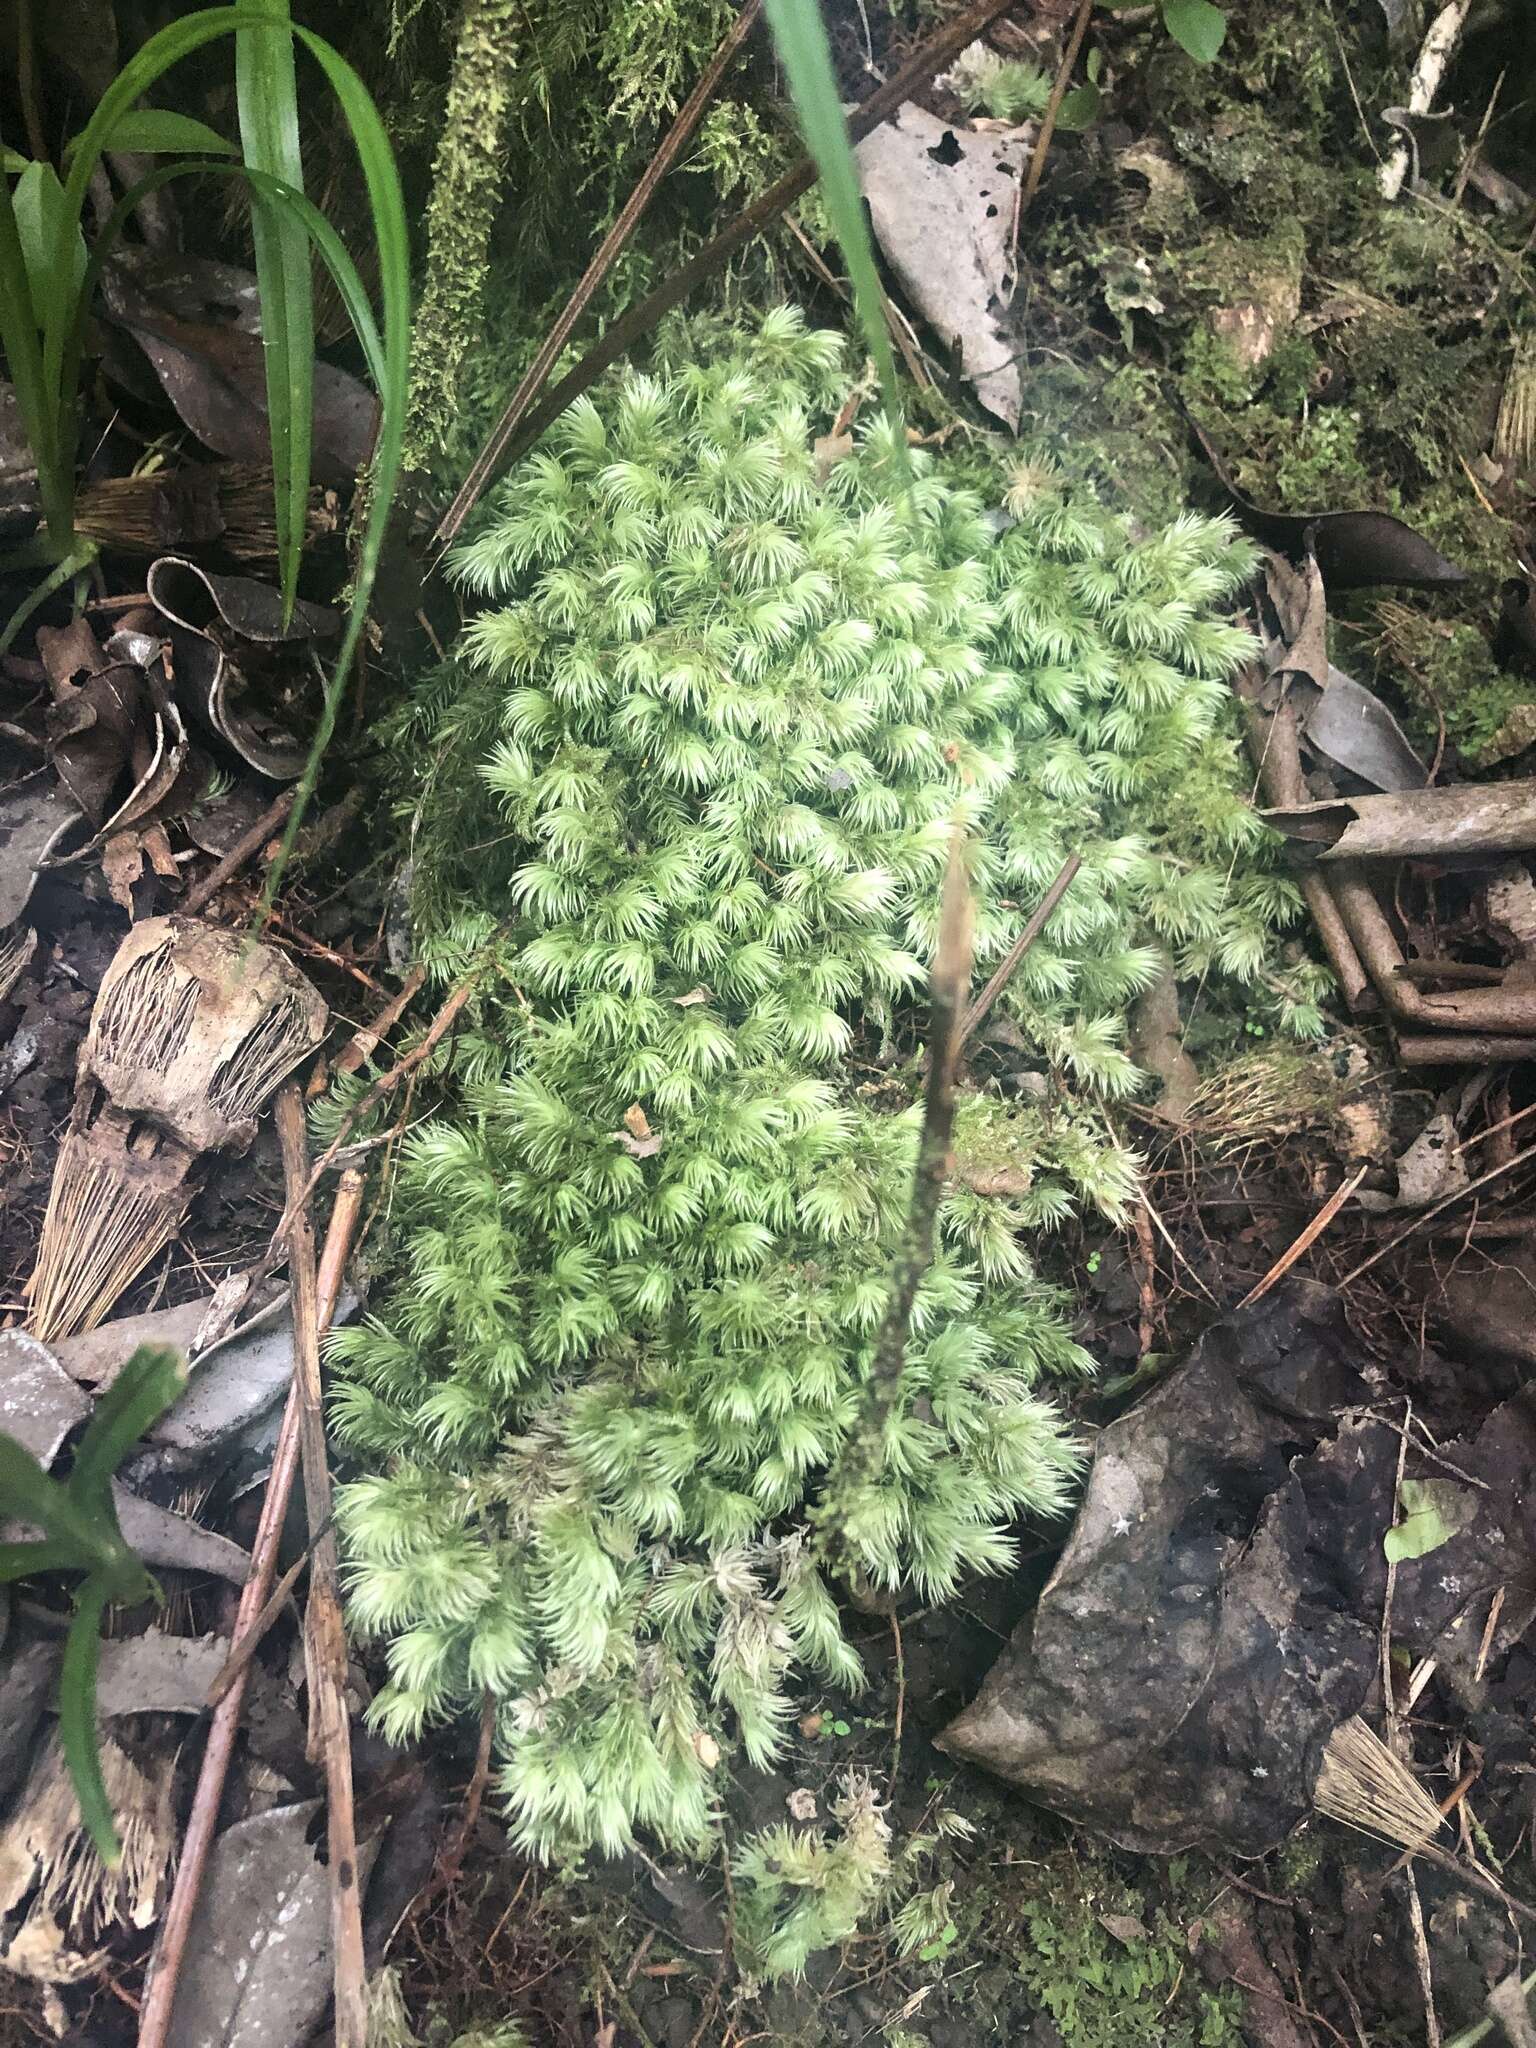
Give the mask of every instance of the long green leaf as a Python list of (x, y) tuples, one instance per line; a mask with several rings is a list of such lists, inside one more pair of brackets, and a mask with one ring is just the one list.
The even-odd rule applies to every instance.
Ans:
[(112, 1594), (103, 1577), (93, 1573), (77, 1590), (75, 1615), (66, 1638), (59, 1676), (58, 1705), (60, 1743), (79, 1803), (82, 1820), (107, 1868), (115, 1868), (122, 1852), (104, 1782), (96, 1733), (96, 1706), (101, 1618)]
[(93, 1560), (88, 1554), (83, 1554), (75, 1543), (66, 1539), (0, 1543), (0, 1585), (54, 1570), (78, 1570), (87, 1568)]
[(351, 129), (368, 192), (380, 273), (383, 367), (380, 420), (368, 488), (368, 508), (344, 638), (327, 687), (319, 724), (276, 859), (269, 869), (258, 914), (263, 915), (273, 902), (331, 737), (344, 688), (365, 628), (369, 601), (377, 575), (401, 461), (407, 396), (411, 307), (409, 238), (405, 209), (392, 147), (374, 103), (357, 72), (332, 48), (306, 29), (295, 32), (323, 68)]
[(765, 0), (765, 8), (809, 151), (818, 167), (823, 198), (849, 273), (858, 317), (879, 373), (897, 464), (906, 473), (903, 415), (880, 282), (854, 156), (839, 95), (829, 42), (819, 0)]
[[(159, 108), (131, 109), (120, 117), (109, 139), (109, 146), (116, 151), (144, 154), (198, 154), (233, 155), (237, 153), (234, 145), (205, 123), (183, 114)], [(73, 139), (66, 149), (66, 155), (76, 145)]]
[[(260, 302), (276, 501), (279, 570), (286, 615), (292, 610), (306, 529), (311, 456), (315, 342), (309, 240), (292, 211), (275, 204), (258, 190), (253, 206), (253, 237)], [(304, 185), (293, 39), (288, 0), (252, 0), (269, 25), (240, 27), (235, 38), (237, 101), (244, 164), (301, 191)]]
[(57, 446), (57, 413), (45, 378), (39, 330), (43, 323), (33, 298), (10, 185), (0, 177), (0, 337), (22, 421), (37, 467), (45, 520), (49, 534), (57, 545), (66, 547), (71, 523), (71, 477), (60, 464)]
[[(343, 642), (329, 682), (316, 741), (302, 777), (279, 855), (269, 871), (262, 905), (271, 902), (318, 775), (323, 750), (333, 730), (340, 699), (365, 626), (368, 603), (379, 566), (394, 487), (399, 474), (407, 390), (410, 310), (409, 236), (403, 199), (389, 138), (371, 98), (356, 71), (322, 38), (296, 24), (291, 32), (322, 67), (348, 121), (367, 187), (379, 264), (382, 307), (381, 421), (373, 459), (368, 512)], [(66, 179), (66, 216), (79, 220), (93, 170), (116, 122), (175, 62), (218, 36), (252, 25), (271, 33), (271, 17), (243, 6), (202, 9), (167, 25), (130, 58), (108, 88), (83, 131)], [(71, 462), (74, 443), (74, 384), (61, 390), (60, 375), (76, 324), (72, 315), (67, 324), (54, 323), (44, 337), (44, 389), (56, 395), (61, 423), (59, 439)]]
[(76, 1453), (66, 1487), (78, 1512), (100, 1531), (102, 1540), (122, 1545), (110, 1492), (111, 1479), (129, 1449), (167, 1410), (186, 1386), (187, 1368), (183, 1357), (166, 1346), (140, 1345), (97, 1403)]
[(93, 1526), (61, 1484), (53, 1480), (25, 1447), (11, 1437), (0, 1432), (0, 1498), (7, 1515), (40, 1527), (49, 1541), (71, 1545), (75, 1552), (77, 1565), (84, 1567), (100, 1558), (100, 1546)]

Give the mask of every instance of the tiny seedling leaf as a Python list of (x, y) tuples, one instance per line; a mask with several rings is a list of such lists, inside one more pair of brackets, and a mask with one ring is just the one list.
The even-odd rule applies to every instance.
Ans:
[(1383, 1548), (1389, 1564), (1410, 1561), (1437, 1551), (1476, 1516), (1476, 1496), (1470, 1489), (1445, 1480), (1418, 1481), (1405, 1478), (1400, 1489), (1400, 1504), (1404, 1518), (1384, 1535)]
[(1209, 0), (1164, 0), (1163, 17), (1168, 32), (1193, 59), (1202, 64), (1212, 63), (1221, 49), (1226, 34), (1227, 22), (1225, 12)]

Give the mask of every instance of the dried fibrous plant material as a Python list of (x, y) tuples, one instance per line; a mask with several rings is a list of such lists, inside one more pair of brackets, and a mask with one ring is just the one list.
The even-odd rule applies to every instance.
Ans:
[(0, 1915), (24, 1912), (5, 1952), (5, 1965), (17, 1974), (43, 1982), (73, 1982), (89, 1975), (100, 1965), (99, 1943), (115, 1927), (145, 1928), (152, 1925), (176, 1840), (172, 1796), (175, 1750), (169, 1745), (132, 1758), (111, 1736), (103, 1734), (100, 1746), (103, 1775), (123, 1849), (116, 1869), (107, 1868), (87, 1834), (61, 1748), (54, 1738), (41, 1752), (15, 1808), (0, 1835)]
[(1217, 1067), (1203, 1080), (1188, 1109), (1191, 1129), (1203, 1152), (1214, 1157), (1227, 1157), (1254, 1145), (1271, 1143), (1327, 1122), (1359, 1077), (1341, 1080), (1326, 1052), (1318, 1048), (1276, 1046), (1244, 1054)]
[(96, 1327), (131, 1281), (173, 1236), (193, 1191), (197, 1159), (207, 1151), (243, 1149), (253, 1138), (257, 1113), (284, 1076), (322, 1040), (326, 1006), (305, 978), (281, 954), (185, 918), (146, 919), (129, 932), (103, 981), (81, 1056), (73, 1116), (56, 1167), (32, 1288), (31, 1329), (50, 1342)]
[(1357, 1714), (1341, 1724), (1327, 1743), (1315, 1793), (1317, 1809), (1348, 1826), (1404, 1849), (1417, 1848), (1431, 1839), (1443, 1825), (1443, 1814), (1406, 1766)]
[(1493, 439), (1493, 451), (1496, 457), (1523, 471), (1536, 456), (1536, 342), (1529, 336), (1522, 336), (1516, 343), (1503, 389)]
[(129, 932), (103, 981), (81, 1058), (81, 1080), (94, 1082), (118, 1111), (155, 1122), (191, 1152), (244, 1147), (253, 1138), (256, 1113), (281, 1079), (322, 1040), (326, 1007), (304, 976), (277, 951), (196, 921), (172, 917), (142, 921)]
[(29, 926), (19, 925), (9, 930), (0, 931), (0, 1001), (8, 996), (36, 949), (37, 935)]

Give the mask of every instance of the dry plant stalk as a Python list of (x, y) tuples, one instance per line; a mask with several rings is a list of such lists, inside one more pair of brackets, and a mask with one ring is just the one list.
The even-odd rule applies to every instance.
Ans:
[(35, 952), (37, 941), (36, 932), (26, 925), (18, 925), (5, 932), (0, 932), (0, 1001), (7, 997)]
[(883, 1453), (887, 1423), (900, 1399), (907, 1342), (918, 1289), (932, 1261), (939, 1206), (951, 1170), (956, 1074), (973, 953), (973, 900), (965, 859), (964, 835), (957, 826), (952, 835), (941, 900), (938, 943), (930, 980), (930, 1027), (927, 1088), (910, 1212), (894, 1264), (889, 1305), (878, 1337), (863, 1398), (863, 1412), (827, 1480), (822, 1520), (833, 1528), (860, 1487), (876, 1474)]
[[(334, 2035), (336, 2048), (367, 2048), (368, 2007), (355, 1824), (349, 1718), (346, 1700), (347, 1657), (322, 1402), (319, 1307), (313, 1224), (307, 1199), (308, 1163), (302, 1091), (291, 1079), (280, 1089), (276, 1115), (288, 1201), (297, 1208), (289, 1242), (294, 1334), (294, 1374), (306, 1508), (312, 1543), (305, 1637), (309, 1700), (308, 1758), (324, 1765), (327, 1789), (328, 1876), (331, 1900), (334, 1978)], [(349, 1184), (337, 1197), (351, 1205), (355, 1193)], [(360, 1197), (361, 1175), (350, 1174)]]
[(199, 1157), (212, 1149), (244, 1149), (254, 1134), (256, 1115), (277, 1084), (324, 1037), (326, 1005), (292, 964), (272, 950), (182, 918), (144, 920), (129, 930), (102, 983), (80, 1059), (73, 1115), (58, 1158), (31, 1287), (29, 1328), (46, 1342), (94, 1329), (122, 1292), (172, 1238), (191, 1199)]
[(1536, 345), (1530, 336), (1522, 336), (1516, 342), (1503, 389), (1493, 439), (1493, 453), (1502, 461), (1509, 462), (1517, 471), (1525, 469), (1536, 455)]
[(435, 547), (446, 548), (453, 542), (493, 474), (579, 320), (639, 224), (655, 192), (697, 126), (724, 73), (754, 25), (761, 8), (761, 0), (746, 0), (705, 70), (700, 75), (654, 155), (545, 338), (431, 538)]
[(1360, 1716), (1353, 1716), (1336, 1729), (1326, 1748), (1314, 1795), (1318, 1809), (1355, 1830), (1373, 1836), (1398, 1848), (1416, 1851), (1432, 1839), (1444, 1824), (1444, 1816), (1410, 1771)]
[[(147, 1971), (137, 2048), (166, 2048), (179, 1975), (218, 1822), (219, 1809), (239, 1727), (250, 1663), (245, 1657), (213, 1711), (173, 1890)], [(297, 1371), (290, 1389), (251, 1554), (250, 1574), (241, 1592), (230, 1657), (232, 1665), (265, 1606), (275, 1578), (278, 1550), (300, 1456), (300, 1390)], [(332, 1213), (317, 1279), (317, 1327), (322, 1332), (332, 1320), (361, 1206), (362, 1180), (349, 1184), (344, 1176)]]

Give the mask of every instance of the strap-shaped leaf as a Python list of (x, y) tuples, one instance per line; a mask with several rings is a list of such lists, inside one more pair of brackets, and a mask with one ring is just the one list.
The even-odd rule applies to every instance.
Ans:
[(82, 1569), (99, 1558), (100, 1551), (93, 1524), (62, 1485), (51, 1479), (32, 1454), (13, 1438), (0, 1433), (0, 1501), (6, 1515), (40, 1527), (50, 1542), (68, 1545), (74, 1552), (74, 1563)]
[[(252, 227), (259, 294), (275, 489), (280, 579), (286, 613), (292, 609), (306, 528), (311, 459), (315, 343), (309, 239), (293, 212), (275, 204), (258, 189), (253, 200)], [(251, 0), (253, 11), (268, 18), (265, 24), (240, 26), (235, 37), (236, 88), (242, 152), (246, 165), (301, 191), (304, 181), (298, 114), (294, 45), (288, 0)]]
[(44, 1572), (63, 1569), (80, 1569), (91, 1562), (89, 1554), (83, 1555), (75, 1543), (65, 1538), (34, 1541), (0, 1543), (0, 1584), (12, 1582)]
[(765, 0), (765, 8), (807, 145), (819, 171), (822, 196), (847, 265), (859, 319), (879, 373), (886, 412), (893, 431), (895, 462), (905, 472), (906, 465), (900, 396), (881, 288), (853, 150), (840, 97), (820, 0)]
[(130, 1448), (171, 1405), (186, 1385), (187, 1371), (184, 1357), (167, 1347), (143, 1345), (136, 1350), (96, 1406), (77, 1451), (67, 1485), (69, 1497), (104, 1545), (122, 1546), (110, 1492), (111, 1479)]
[(79, 1804), (82, 1821), (107, 1868), (115, 1868), (122, 1854), (104, 1782), (96, 1733), (96, 1706), (100, 1625), (111, 1591), (103, 1575), (92, 1574), (77, 1590), (75, 1615), (66, 1638), (59, 1679), (58, 1704), (60, 1743)]
[(236, 153), (235, 145), (205, 123), (181, 113), (159, 108), (129, 109), (120, 117), (109, 138), (108, 146), (116, 151), (153, 155), (209, 154), (225, 157)]

